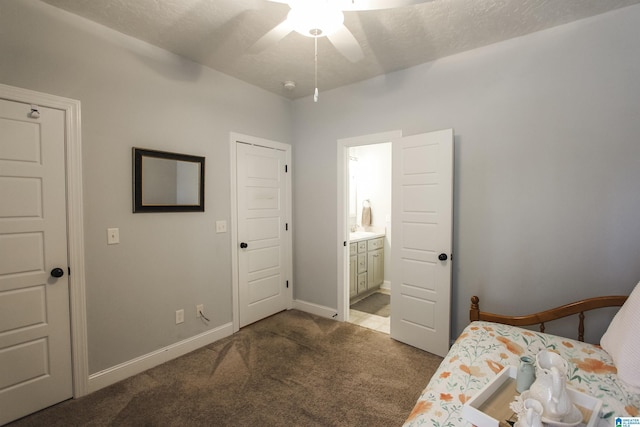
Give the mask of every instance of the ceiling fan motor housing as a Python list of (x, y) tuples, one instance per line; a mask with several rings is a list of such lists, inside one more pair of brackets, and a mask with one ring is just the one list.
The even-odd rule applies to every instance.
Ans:
[(329, 35), (336, 31), (343, 25), (344, 19), (344, 15), (342, 11), (323, 2), (312, 2), (302, 7), (292, 7), (288, 14), (287, 18), (292, 24), (294, 30), (304, 36), (317, 38)]

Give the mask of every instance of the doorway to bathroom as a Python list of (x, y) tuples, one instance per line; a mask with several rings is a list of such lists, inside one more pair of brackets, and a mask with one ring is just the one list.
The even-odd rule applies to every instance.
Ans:
[(349, 195), (348, 210), (349, 244), (349, 322), (388, 334), (390, 333), (390, 315), (391, 309), (389, 256), (391, 239), (391, 141), (369, 145), (351, 146), (348, 150), (348, 191)]
[(338, 219), (340, 240), (344, 238), (345, 254), (339, 261), (339, 273), (342, 277), (343, 288), (338, 299), (338, 319), (388, 334), (390, 333), (391, 293), (390, 271), (391, 233), (391, 141), (402, 136), (401, 131), (383, 133), (339, 140), (338, 159), (339, 170), (343, 171), (339, 180), (343, 196)]

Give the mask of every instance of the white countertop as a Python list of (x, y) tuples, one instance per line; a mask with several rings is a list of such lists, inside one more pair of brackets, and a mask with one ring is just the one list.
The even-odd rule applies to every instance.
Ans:
[(359, 231), (355, 232), (351, 232), (349, 236), (349, 242), (353, 243), (354, 242), (355, 242), (377, 238), (385, 236), (385, 232), (374, 232), (362, 231)]

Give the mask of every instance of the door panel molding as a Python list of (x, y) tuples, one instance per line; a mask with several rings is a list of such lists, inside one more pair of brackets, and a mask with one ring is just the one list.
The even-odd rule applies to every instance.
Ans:
[(73, 383), (73, 394), (75, 398), (88, 394), (89, 390), (88, 381), (89, 376), (87, 336), (86, 305), (86, 292), (83, 215), (82, 160), (81, 121), (81, 106), (80, 101), (16, 87), (0, 84), (0, 98), (8, 100), (32, 104), (64, 111), (65, 115), (65, 137), (67, 209), (68, 261), (72, 273), (69, 277), (71, 329), (71, 344)]

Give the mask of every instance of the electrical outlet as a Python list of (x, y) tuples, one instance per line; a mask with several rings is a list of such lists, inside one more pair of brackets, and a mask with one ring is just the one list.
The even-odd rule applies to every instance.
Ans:
[(197, 305), (196, 306), (196, 317), (198, 318), (202, 317), (202, 313), (204, 312), (204, 306), (203, 304), (199, 304)]
[(184, 322), (184, 309), (179, 309), (181, 310), (177, 310), (175, 314), (176, 320), (176, 324), (179, 324)]

